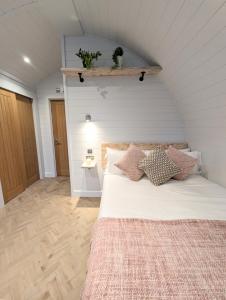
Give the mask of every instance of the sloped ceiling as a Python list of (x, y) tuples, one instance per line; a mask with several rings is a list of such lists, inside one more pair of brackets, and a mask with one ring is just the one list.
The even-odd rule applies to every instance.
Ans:
[[(33, 87), (42, 79), (61, 67), (61, 56), (60, 52), (61, 38), (61, 34), (68, 34), (77, 35), (81, 34), (81, 29), (71, 0), (0, 0), (0, 7), (0, 71), (9, 73), (28, 86)], [(31, 60), (31, 65), (25, 64), (23, 60), (23, 56), (28, 56)]]
[[(174, 80), (176, 77), (176, 86), (178, 86), (178, 79), (183, 81), (183, 76), (193, 69), (197, 67), (224, 47), (226, 42), (225, 36), (226, 16), (226, 9), (225, 0), (142, 0), (138, 1), (124, 0), (104, 1), (106, 0), (73, 0), (77, 8), (79, 18), (85, 32), (104, 36), (111, 39), (119, 41), (135, 50), (146, 58), (158, 62), (163, 68), (165, 77), (169, 83), (175, 87)], [(182, 76), (178, 78), (178, 73)]]
[[(31, 87), (36, 86), (39, 81), (58, 69), (61, 65), (60, 54), (60, 34), (75, 35), (92, 34), (102, 36), (116, 41), (130, 48), (149, 61), (153, 60), (161, 65), (163, 69), (161, 75), (173, 93), (185, 125), (188, 143), (193, 147), (203, 151), (203, 158), (210, 177), (226, 186), (226, 174), (225, 170), (226, 160), (226, 41), (226, 0), (66, 0), (0, 0), (0, 69), (12, 74)], [(23, 54), (30, 57), (33, 64), (27, 66), (22, 59)]]
[[(115, 40), (131, 48), (149, 60), (153, 60), (161, 65), (165, 71), (163, 75), (173, 87), (175, 75), (179, 72), (183, 74), (185, 67), (191, 68), (190, 61), (194, 64), (194, 58), (206, 43), (223, 33), (226, 23), (225, 4), (224, 0), (114, 0), (0, 0), (0, 38), (1, 42), (0, 53), (0, 68), (18, 78), (29, 86), (34, 86), (42, 79), (59, 68), (61, 64), (60, 53), (60, 34), (79, 35), (87, 33), (98, 35)], [(22, 59), (24, 55), (30, 57), (33, 65), (25, 65)]]

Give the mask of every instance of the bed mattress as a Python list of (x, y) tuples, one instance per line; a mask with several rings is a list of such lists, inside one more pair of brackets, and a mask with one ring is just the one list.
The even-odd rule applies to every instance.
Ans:
[(99, 218), (134, 218), (156, 220), (198, 219), (219, 220), (226, 220), (226, 189), (198, 175), (193, 175), (183, 181), (178, 181), (172, 180), (165, 184), (157, 187), (150, 183), (147, 177), (143, 177), (140, 181), (136, 182), (130, 180), (125, 176), (121, 175), (105, 174), (104, 179), (103, 190)]

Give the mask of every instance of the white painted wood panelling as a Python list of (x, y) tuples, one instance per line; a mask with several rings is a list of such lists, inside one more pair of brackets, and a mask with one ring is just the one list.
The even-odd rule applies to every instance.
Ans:
[[(66, 96), (67, 127), (68, 133), (71, 180), (72, 195), (92, 196), (99, 195), (102, 184), (102, 171), (100, 165), (100, 147), (102, 142), (177, 142), (184, 141), (184, 131), (183, 124), (179, 117), (174, 103), (169, 94), (168, 89), (159, 77), (155, 76), (146, 76), (144, 81), (140, 82), (136, 76), (134, 77), (107, 77), (85, 78), (85, 82), (82, 84), (75, 78), (67, 79), (65, 88)], [(66, 66), (70, 67), (80, 65), (80, 61), (78, 61), (74, 54), (80, 47), (86, 49), (103, 51), (105, 55), (97, 64), (112, 65), (111, 57), (112, 53), (117, 44), (100, 38), (86, 36), (88, 37), (65, 37), (65, 48)], [(97, 159), (98, 163), (96, 169), (89, 170), (81, 168), (82, 161), (88, 148), (92, 148)], [(133, 66), (146, 65), (147, 63), (127, 49), (125, 49), (126, 55), (126, 64)], [(85, 123), (85, 114), (90, 113), (93, 121), (90, 123)]]
[[(103, 78), (87, 79), (85, 85), (81, 86), (76, 79), (68, 80), (67, 87), (67, 91), (68, 129), (71, 153), (71, 177), (72, 191), (74, 195), (80, 194), (84, 196), (95, 195), (95, 193), (101, 189), (102, 178), (102, 174), (100, 166), (100, 146), (102, 142), (175, 142), (184, 141), (184, 131), (183, 124), (179, 118), (175, 107), (163, 82), (158, 77), (147, 77), (144, 82), (140, 83), (136, 77), (128, 78), (122, 77), (111, 78), (101, 77)], [(87, 170), (81, 169), (82, 160), (88, 148), (93, 149), (98, 161), (98, 166), (99, 178), (95, 175), (96, 170)], [(92, 117), (92, 123), (85, 123), (85, 114), (90, 113)]]
[(55, 177), (56, 175), (55, 153), (54, 146), (52, 128), (50, 101), (50, 99), (64, 99), (64, 93), (56, 93), (56, 88), (63, 88), (63, 80), (61, 72), (58, 72), (53, 74), (38, 84), (37, 88), (37, 92), (39, 112), (40, 124), (41, 135), (44, 166), (44, 177)]
[(31, 89), (22, 84), (22, 83), (11, 78), (9, 74), (5, 73), (0, 70), (0, 87), (11, 91), (17, 93), (31, 98), (35, 98), (36, 96), (35, 92)]
[(226, 160), (226, 103), (225, 99), (226, 95), (226, 50), (226, 6), (225, 1), (204, 1), (196, 15), (195, 25), (192, 18), (189, 24), (185, 29), (183, 35), (179, 35), (170, 55), (166, 59), (166, 52), (162, 49), (162, 55), (166, 60), (166, 70), (163, 75), (165, 80), (171, 88), (177, 100), (178, 108), (185, 123), (186, 136), (188, 141), (192, 148), (199, 149), (203, 154), (204, 168), (207, 176), (212, 180), (226, 186), (226, 174), (225, 170)]
[[(60, 46), (61, 34), (82, 34), (80, 24), (75, 11), (74, 6), (71, 0), (58, 1), (52, 0), (0, 0), (0, 38), (1, 42), (0, 53), (0, 68), (9, 73), (15, 76), (28, 85), (34, 87), (41, 80), (59, 69), (61, 65)], [(24, 63), (23, 56), (28, 56), (32, 63), (29, 65)]]
[[(64, 51), (65, 59), (65, 67), (82, 67), (82, 63), (80, 58), (76, 56), (80, 48), (83, 49), (87, 49), (90, 51), (96, 51), (101, 50), (102, 55), (97, 59), (99, 60), (94, 60), (94, 66), (110, 66), (114, 65), (112, 59), (112, 55), (115, 48), (121, 44), (116, 44), (114, 41), (109, 40), (96, 36), (85, 35), (85, 36), (78, 37), (70, 36), (64, 36), (64, 43), (65, 47)], [(147, 66), (147, 62), (143, 59), (137, 55), (128, 50), (128, 49), (124, 47), (124, 55), (123, 66), (129, 66), (133, 67), (140, 66)]]
[[(124, 0), (73, 0), (57, 1), (53, 0), (43, 1), (39, 0), (35, 1), (23, 0), (11, 1), (1, 0), (0, 5), (0, 37), (2, 42), (0, 50), (0, 68), (4, 69), (31, 85), (38, 81), (60, 66), (59, 51), (59, 34), (74, 29), (70, 26), (71, 20), (77, 34), (85, 33), (104, 37), (128, 47), (149, 61), (153, 60), (163, 66), (163, 71), (160, 76), (169, 87), (176, 100), (181, 116), (185, 122), (188, 141), (193, 147), (202, 150), (205, 166), (210, 179), (214, 180), (226, 186), (226, 172), (224, 171), (226, 146), (225, 114), (226, 76), (226, 5), (225, 0), (142, 0), (138, 1)], [(36, 68), (22, 64), (21, 55), (30, 55)], [(76, 64), (76, 58), (71, 50), (66, 53), (71, 65)], [(98, 63), (106, 64), (107, 60), (105, 54)], [(94, 43), (92, 47), (99, 46)], [(46, 4), (46, 8), (41, 7)]]
[[(78, 15), (81, 20), (86, 33), (91, 33), (108, 37), (117, 40), (140, 53), (149, 60), (154, 59), (164, 68), (161, 77), (169, 87), (176, 100), (178, 108), (185, 123), (186, 137), (191, 146), (203, 152), (203, 160), (208, 177), (213, 180), (226, 186), (226, 174), (225, 170), (226, 160), (226, 99), (226, 0), (147, 0), (136, 1), (124, 0), (107, 1), (99, 0), (94, 1), (86, 0), (73, 0), (77, 7)], [(106, 13), (102, 14), (103, 8)]]

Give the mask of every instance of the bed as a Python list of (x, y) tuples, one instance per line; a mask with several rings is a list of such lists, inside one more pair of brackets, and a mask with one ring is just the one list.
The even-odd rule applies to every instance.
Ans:
[[(152, 185), (146, 176), (137, 182), (133, 182), (123, 175), (114, 175), (106, 173), (104, 177), (103, 191), (98, 221), (95, 225), (93, 231), (90, 257), (88, 263), (88, 272), (83, 292), (82, 299), (98, 300), (103, 299), (115, 300), (174, 299), (226, 299), (226, 189), (211, 182), (199, 175), (192, 175), (184, 181), (171, 180), (167, 183), (158, 187)], [(179, 149), (187, 145), (176, 144)], [(167, 149), (167, 144), (162, 146)], [(102, 166), (106, 164), (105, 159)]]
[(199, 175), (191, 175), (186, 181), (179, 181), (171, 180), (167, 183), (158, 187), (152, 185), (146, 176), (139, 181), (135, 182), (122, 175), (105, 174), (103, 188), (99, 218), (137, 218), (155, 220), (195, 219), (226, 220), (226, 189), (218, 185), (213, 183)]

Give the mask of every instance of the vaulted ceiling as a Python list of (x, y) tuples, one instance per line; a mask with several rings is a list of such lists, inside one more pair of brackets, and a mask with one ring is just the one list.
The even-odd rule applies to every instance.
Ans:
[[(60, 49), (61, 45), (60, 38), (62, 34), (72, 35), (93, 34), (115, 40), (131, 48), (141, 55), (160, 64), (164, 70), (164, 76), (173, 87), (175, 74), (183, 76), (184, 64), (189, 70), (198, 59), (204, 60), (213, 55), (213, 50), (209, 49), (206, 56), (202, 56), (202, 49), (205, 45), (210, 44), (211, 40), (216, 39), (217, 46), (224, 48), (226, 19), (225, 0), (103, 0), (0, 0), (0, 69), (14, 76), (29, 86), (34, 87), (39, 81), (60, 68), (61, 62)], [(31, 65), (23, 63), (23, 55), (31, 58)]]
[[(163, 69), (161, 76), (171, 90), (178, 105), (181, 117), (184, 121), (186, 132), (186, 139), (192, 147), (203, 151), (203, 158), (210, 177), (226, 186), (225, 159), (226, 145), (226, 14), (226, 0), (0, 0), (0, 69), (16, 77), (30, 87), (35, 87), (39, 81), (60, 68), (61, 64), (60, 47), (60, 38), (62, 34), (73, 35), (94, 34), (114, 40), (130, 48), (148, 60), (153, 60), (161, 65)], [(25, 64), (22, 56), (28, 56), (31, 60), (31, 64)]]
[[(39, 81), (60, 68), (61, 62), (61, 35), (66, 34), (77, 35), (81, 34), (81, 29), (71, 0), (0, 0), (0, 7), (0, 70), (8, 73), (14, 76), (20, 81), (33, 88)], [(31, 65), (24, 63), (23, 58), (25, 55), (31, 59)]]

